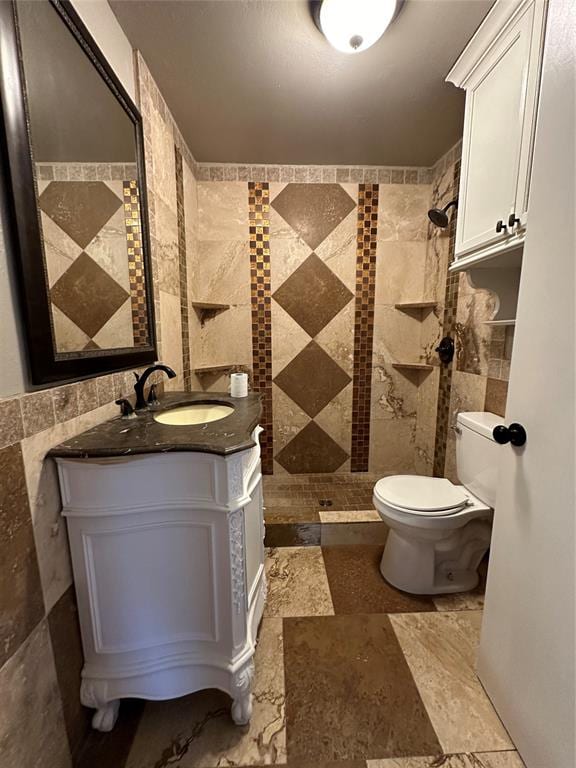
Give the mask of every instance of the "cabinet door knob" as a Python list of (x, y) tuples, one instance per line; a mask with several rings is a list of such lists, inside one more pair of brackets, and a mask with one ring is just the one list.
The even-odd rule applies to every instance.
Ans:
[(516, 225), (520, 225), (520, 219), (516, 216), (514, 211), (513, 213), (511, 213), (508, 219), (508, 227), (512, 228)]
[(499, 220), (496, 225), (496, 233), (500, 234), (498, 233), (504, 232), (507, 230), (507, 226), (504, 222), (503, 220)]
[(514, 446), (519, 447), (523, 446), (526, 442), (527, 438), (526, 432), (523, 426), (518, 423), (513, 423), (508, 427), (503, 425), (499, 425), (494, 428), (493, 433), (494, 440), (498, 443), (502, 445), (509, 443)]

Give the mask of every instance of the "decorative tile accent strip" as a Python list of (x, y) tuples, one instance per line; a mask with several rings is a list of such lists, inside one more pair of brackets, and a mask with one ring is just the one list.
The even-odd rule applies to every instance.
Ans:
[(139, 193), (137, 180), (124, 180), (123, 186), (124, 210), (127, 244), (129, 279), (134, 346), (142, 346), (149, 344), (145, 282), (144, 277), (144, 270), (139, 203)]
[(196, 177), (200, 181), (298, 182), (303, 183), (349, 183), (412, 184), (430, 184), (432, 179), (432, 169), (427, 167), (357, 166), (338, 166), (254, 165), (203, 163), (196, 163)]
[(376, 266), (376, 252), (379, 184), (361, 184), (359, 186), (358, 210), (356, 285), (356, 293), (354, 337), (353, 390), (352, 417), (351, 468), (353, 472), (367, 471), (369, 464), (372, 365)]
[[(444, 477), (447, 441), (450, 415), (450, 406), (453, 363), (446, 365), (441, 363), (439, 383), (433, 473), (434, 477)], [(460, 274), (447, 272), (446, 280), (443, 325), (443, 336), (449, 336), (454, 337), (458, 300)], [(457, 213), (455, 209), (451, 219), (449, 233), (449, 263), (454, 259)], [(453, 189), (457, 190), (459, 185), (460, 169), (460, 159), (454, 165)]]
[(261, 424), (265, 431), (260, 435), (262, 468), (264, 474), (273, 474), (272, 369), (271, 298), (269, 231), (269, 185), (265, 182), (248, 182), (250, 257), (253, 367), (253, 389), (261, 393), (263, 402), (263, 412)]
[(181, 319), (182, 332), (183, 379), (185, 391), (191, 391), (190, 337), (189, 330), (188, 288), (186, 242), (185, 225), (184, 195), (183, 164), (182, 154), (179, 148), (175, 145), (176, 192), (177, 198), (178, 251), (179, 255), (180, 290)]

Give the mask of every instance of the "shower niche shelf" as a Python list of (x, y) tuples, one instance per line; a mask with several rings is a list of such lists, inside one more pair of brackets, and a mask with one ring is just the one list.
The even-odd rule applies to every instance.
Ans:
[(218, 373), (228, 372), (241, 367), (237, 364), (216, 364), (212, 365), (207, 365), (198, 367), (191, 369), (191, 372), (197, 375), (197, 376), (210, 375)]
[(411, 313), (419, 313), (422, 319), (426, 313), (437, 307), (437, 301), (405, 301), (401, 302), (395, 303), (395, 308), (401, 311)]
[(206, 320), (212, 319), (216, 314), (230, 309), (230, 304), (196, 301), (192, 301), (191, 305), (197, 312), (201, 325), (203, 326)]
[(429, 372), (433, 370), (434, 366), (426, 363), (412, 362), (395, 362), (391, 364), (393, 368), (401, 371), (404, 370), (408, 371)]

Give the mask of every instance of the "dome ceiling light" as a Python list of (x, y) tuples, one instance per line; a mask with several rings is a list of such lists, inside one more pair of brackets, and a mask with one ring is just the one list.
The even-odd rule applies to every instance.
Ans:
[(379, 40), (395, 16), (401, 4), (401, 0), (322, 0), (317, 11), (316, 19), (318, 26), (329, 42), (338, 51), (349, 54), (358, 53), (367, 49)]

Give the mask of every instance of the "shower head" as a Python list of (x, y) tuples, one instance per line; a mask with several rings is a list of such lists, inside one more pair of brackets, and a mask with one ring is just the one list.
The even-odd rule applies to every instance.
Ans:
[(447, 212), (452, 207), (457, 208), (457, 199), (454, 199), (447, 204), (443, 209), (435, 208), (429, 210), (428, 213), (429, 220), (436, 226), (442, 228), (446, 228), (449, 223)]

